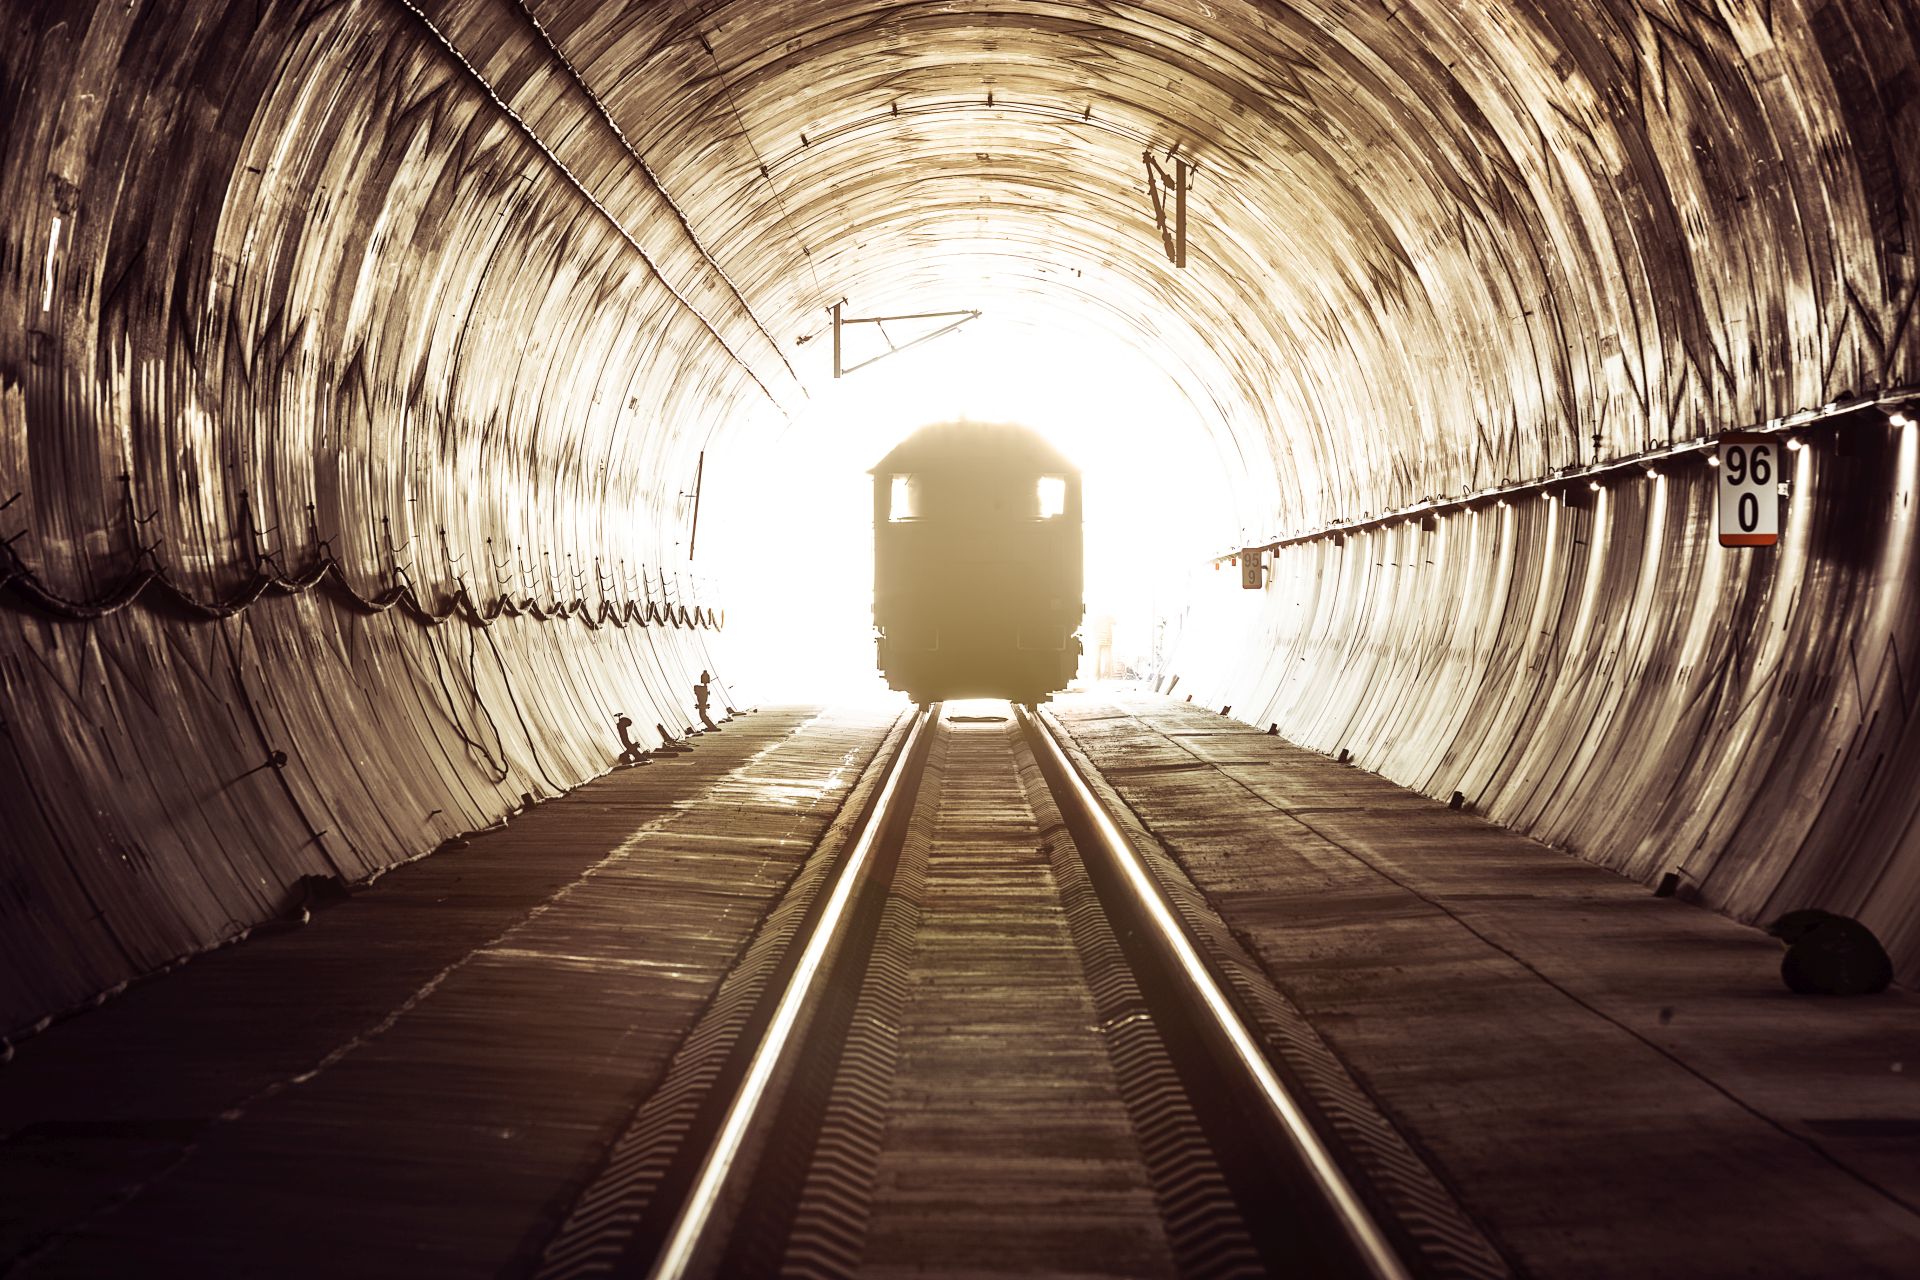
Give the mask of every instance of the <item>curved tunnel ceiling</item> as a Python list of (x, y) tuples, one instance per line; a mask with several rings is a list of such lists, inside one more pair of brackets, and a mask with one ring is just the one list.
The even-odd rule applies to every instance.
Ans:
[[(1350, 0), (1192, 3), (789, 0), (10, 0), (0, 11), (0, 304), (21, 321), (0, 326), (0, 574), (70, 602), (112, 595), (132, 564), (156, 566), (201, 599), (326, 556), (369, 598), (399, 582), (436, 601), (484, 589), (544, 602), (563, 630), (501, 632), (493, 676), (462, 646), (472, 701), (522, 712), (520, 747), (460, 725), (437, 640), (361, 628), (286, 600), (221, 656), (175, 619), (119, 616), (79, 646), (29, 619), (7, 633), (50, 674), (10, 686), (54, 727), (5, 784), (41, 797), (47, 884), (98, 855), (60, 918), (94, 920), (102, 894), (127, 893), (111, 962), (46, 961), (65, 976), (7, 1008), (49, 1009), (272, 911), (263, 886), (327, 855), (342, 875), (374, 870), (606, 767), (591, 733), (644, 702), (665, 716), (702, 659), (697, 642), (565, 630), (576, 602), (664, 595), (696, 455), (722, 432), (747, 439), (799, 414), (828, 384), (827, 306), (867, 315), (972, 308), (1024, 334), (1083, 329), (1176, 382), (1235, 469), (1235, 521), (1254, 539), (1519, 480), (1913, 383), (1919, 346), (1911, 230), (1920, 211), (1920, 14), (1901, 0)], [(119, 823), (185, 830), (162, 779), (112, 813), (57, 809), (50, 790), (125, 773), (86, 744), (118, 734), (189, 744), (210, 778), (249, 777), (255, 746), (306, 742), (278, 777), (297, 820), (250, 838), (261, 866), (187, 907), (192, 890), (121, 885)], [(1151, 214), (1142, 152), (1194, 161), (1187, 268), (1167, 262)], [(87, 644), (152, 663), (164, 688), (64, 724), (90, 672)], [(298, 663), (275, 712), (244, 716), (220, 701), (273, 667)], [(423, 756), (334, 704), (358, 697), (368, 722), (404, 694)], [(196, 791), (210, 830), (260, 820), (220, 784)], [(179, 867), (201, 874), (192, 839), (180, 835)]]
[[(1883, 99), (1870, 65), (1911, 63), (1912, 13), (1799, 6), (1411, 5), (853, 4), (603, 5), (482, 1), (417, 11), (641, 239), (752, 375), (724, 374), (730, 423), (792, 407), (822, 369), (795, 339), (819, 333), (824, 306), (846, 296), (867, 312), (980, 307), (1004, 321), (1102, 328), (1169, 372), (1246, 467), (1244, 524), (1294, 527), (1523, 477), (1803, 409), (1879, 376), (1901, 304), (1914, 156), (1882, 123), (1901, 105)], [(1141, 151), (1195, 161), (1189, 268), (1173, 270), (1150, 222)], [(715, 368), (720, 344), (702, 341), (672, 359)]]
[[(24, 149), (45, 154), (48, 179), (14, 172), (29, 218), (16, 271), (31, 276), (63, 205), (72, 260), (58, 286), (98, 296), (100, 330), (60, 334), (83, 364), (158, 363), (167, 417), (225, 413), (263, 355), (279, 364), (279, 389), (254, 429), (284, 444), (307, 434), (379, 472), (398, 451), (412, 459), (370, 479), (400, 504), (457, 504), (450, 482), (476, 460), (572, 494), (548, 510), (662, 511), (707, 436), (795, 413), (824, 381), (823, 309), (842, 297), (864, 314), (980, 307), (1001, 324), (1093, 327), (1173, 377), (1240, 468), (1241, 523), (1251, 535), (1307, 527), (1781, 415), (1884, 380), (1910, 305), (1913, 133), (1886, 127), (1909, 103), (1916, 19), (1900, 6), (1520, 4), (724, 3), (607, 4), (553, 0), (357, 0), (253, 7), (210, 0), (53, 19), (18, 74), (29, 94), (66, 93)], [(1151, 220), (1142, 151), (1194, 161), (1189, 267), (1167, 263)], [(326, 510), (329, 479), (296, 470), (251, 485)], [(162, 313), (178, 345), (141, 330), (139, 312)], [(592, 541), (622, 540), (581, 511)]]

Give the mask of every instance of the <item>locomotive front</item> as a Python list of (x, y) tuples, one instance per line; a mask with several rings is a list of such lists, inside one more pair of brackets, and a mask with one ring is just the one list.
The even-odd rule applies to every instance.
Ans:
[(1037, 704), (1067, 685), (1077, 672), (1081, 648), (1077, 632), (1083, 616), (1081, 476), (1068, 460), (1029, 429), (1007, 425), (955, 423), (926, 427), (908, 438), (874, 467), (875, 603), (878, 666), (891, 686), (922, 702), (974, 696)]

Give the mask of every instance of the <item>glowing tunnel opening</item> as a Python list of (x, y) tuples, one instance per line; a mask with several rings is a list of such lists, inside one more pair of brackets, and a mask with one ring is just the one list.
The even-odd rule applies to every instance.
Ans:
[[(1177, 642), (1195, 567), (1235, 537), (1226, 466), (1196, 409), (1141, 355), (1111, 337), (994, 323), (990, 320), (869, 367), (836, 383), (774, 437), (730, 440), (709, 458), (700, 569), (727, 583), (729, 628), (723, 644), (736, 670), (764, 700), (889, 697), (874, 668), (872, 633), (872, 507), (869, 468), (915, 428), (939, 421), (1017, 422), (1038, 432), (1083, 470), (1086, 561), (1085, 681), (1105, 675), (1151, 679)], [(1034, 497), (1039, 518), (1059, 516), (1067, 487), (1058, 477), (1040, 481)], [(888, 504), (895, 519), (915, 517), (913, 478), (896, 477)]]

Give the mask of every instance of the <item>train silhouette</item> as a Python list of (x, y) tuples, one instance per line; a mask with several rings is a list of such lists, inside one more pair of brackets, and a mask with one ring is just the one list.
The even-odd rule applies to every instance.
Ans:
[(944, 423), (921, 428), (873, 467), (877, 666), (890, 686), (920, 702), (992, 696), (1033, 705), (1066, 687), (1077, 672), (1081, 651), (1078, 629), (1084, 616), (1081, 475), (1067, 459), (1028, 428), (1004, 424)]

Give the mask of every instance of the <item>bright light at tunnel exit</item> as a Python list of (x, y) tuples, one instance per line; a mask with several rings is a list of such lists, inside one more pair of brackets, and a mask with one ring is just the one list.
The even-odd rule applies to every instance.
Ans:
[(996, 330), (986, 320), (816, 388), (810, 409), (774, 438), (717, 440), (708, 457), (697, 570), (716, 578), (729, 619), (723, 646), (730, 685), (743, 702), (842, 701), (892, 697), (875, 671), (872, 623), (872, 464), (921, 425), (958, 419), (1020, 423), (1038, 431), (1083, 469), (1087, 612), (1081, 680), (1091, 682), (1099, 639), (1109, 633), (1117, 670), (1149, 678), (1177, 644), (1190, 589), (1209, 556), (1235, 538), (1234, 514), (1222, 459), (1191, 404), (1139, 353), (1117, 343), (1008, 326)]

